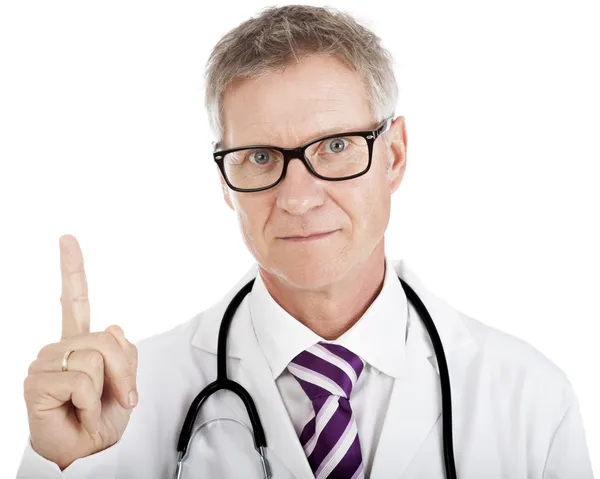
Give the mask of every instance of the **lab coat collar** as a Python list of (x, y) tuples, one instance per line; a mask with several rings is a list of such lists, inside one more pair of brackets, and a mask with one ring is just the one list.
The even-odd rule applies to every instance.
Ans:
[[(432, 292), (428, 290), (412, 269), (408, 265), (406, 260), (390, 260), (388, 264), (392, 265), (395, 271), (405, 282), (411, 286), (426, 306), (434, 322), (446, 353), (458, 348), (475, 343), (458, 311)], [(218, 302), (203, 313), (197, 329), (192, 338), (192, 345), (209, 353), (217, 355), (217, 342), (219, 327), (225, 310), (235, 294), (249, 281), (258, 275), (258, 267), (255, 262), (228, 293)], [(439, 374), (434, 351), (426, 331), (418, 317), (413, 323), (408, 325), (408, 333), (406, 354), (413, 356), (426, 356)], [(245, 348), (244, 344), (248, 339), (245, 335), (247, 331), (238, 329), (232, 326), (228, 343), (227, 353), (228, 357), (242, 359)], [(248, 301), (247, 297), (244, 302)]]
[[(258, 267), (255, 262), (235, 285), (227, 294), (211, 307), (199, 315), (200, 319), (196, 330), (191, 341), (192, 346), (213, 354), (217, 354), (218, 335), (221, 322), (224, 314), (227, 307), (239, 290), (258, 274)], [(238, 359), (242, 359), (244, 350), (243, 345), (244, 338), (236, 334), (236, 323), (234, 318), (227, 343), (227, 356)], [(243, 301), (238, 310), (248, 301), (248, 295)]]

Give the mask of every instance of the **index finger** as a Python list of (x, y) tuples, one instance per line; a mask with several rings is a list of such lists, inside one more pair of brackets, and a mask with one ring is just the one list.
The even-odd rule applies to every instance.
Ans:
[(90, 310), (87, 281), (85, 273), (82, 253), (78, 243), (73, 235), (64, 235), (59, 239), (60, 253), (60, 261), (62, 281), (62, 291), (60, 300), (62, 307), (62, 339), (69, 338), (82, 333), (90, 333)]

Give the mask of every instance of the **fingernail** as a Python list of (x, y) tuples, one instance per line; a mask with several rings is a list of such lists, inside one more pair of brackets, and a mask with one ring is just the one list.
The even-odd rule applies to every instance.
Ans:
[(130, 406), (133, 407), (137, 405), (138, 399), (138, 395), (135, 389), (129, 393), (129, 398), (128, 396)]

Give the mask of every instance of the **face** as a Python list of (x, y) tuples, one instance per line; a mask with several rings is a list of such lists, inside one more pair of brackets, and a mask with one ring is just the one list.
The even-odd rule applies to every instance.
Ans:
[[(328, 181), (315, 178), (299, 160), (294, 159), (289, 163), (286, 177), (276, 186), (265, 191), (245, 193), (232, 191), (227, 185), (219, 172), (225, 200), (237, 216), (244, 241), (263, 273), (298, 289), (319, 289), (340, 281), (352, 271), (359, 269), (370, 261), (383, 261), (383, 242), (390, 215), (390, 196), (399, 186), (405, 169), (406, 133), (403, 117), (393, 120), (387, 138), (380, 136), (375, 142), (371, 167), (365, 175), (345, 181)], [(281, 73), (271, 73), (256, 79), (240, 81), (230, 86), (223, 98), (225, 132), (221, 147), (228, 148), (256, 144), (296, 147), (320, 136), (348, 131), (373, 130), (376, 126), (360, 77), (335, 58), (324, 56), (311, 56), (289, 66)], [(283, 238), (291, 236), (304, 236), (317, 231), (335, 231), (323, 237), (301, 242)]]

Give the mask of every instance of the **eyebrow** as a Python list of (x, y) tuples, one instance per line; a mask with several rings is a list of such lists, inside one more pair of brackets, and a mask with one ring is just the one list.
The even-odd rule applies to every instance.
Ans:
[[(315, 139), (331, 135), (340, 134), (347, 132), (362, 131), (361, 127), (353, 127), (346, 123), (342, 123), (334, 127), (322, 130), (318, 133), (311, 135), (308, 139), (295, 146), (301, 146)], [(222, 141), (214, 142), (214, 151), (237, 148), (242, 148), (248, 146), (259, 145), (274, 146), (278, 146), (282, 138), (280, 134), (275, 134), (276, 138), (273, 142), (269, 140), (263, 141), (257, 141), (253, 143), (245, 143), (238, 146), (229, 146), (225, 147)], [(368, 127), (363, 129), (368, 130)]]

